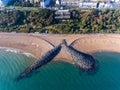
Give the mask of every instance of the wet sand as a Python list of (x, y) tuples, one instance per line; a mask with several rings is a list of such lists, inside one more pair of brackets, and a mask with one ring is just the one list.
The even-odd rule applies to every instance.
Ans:
[[(25, 52), (32, 54), (34, 57), (38, 59), (45, 53), (49, 50), (60, 44), (62, 40), (65, 39), (68, 43), (68, 44), (72, 46), (78, 50), (83, 51), (83, 52), (91, 54), (95, 52), (105, 51), (116, 52), (120, 53), (120, 35), (118, 34), (89, 34), (91, 35), (85, 34), (73, 34), (69, 35), (61, 34), (63, 35), (58, 34), (54, 35), (50, 34), (35, 34), (15, 33), (0, 33), (0, 47), (11, 48), (12, 48)], [(56, 56), (54, 60), (64, 60), (68, 62), (72, 62), (72, 59), (69, 57), (67, 55), (63, 49), (62, 49), (60, 53)]]

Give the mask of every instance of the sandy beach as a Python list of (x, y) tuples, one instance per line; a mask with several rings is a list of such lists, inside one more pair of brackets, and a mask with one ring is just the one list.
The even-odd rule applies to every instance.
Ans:
[[(105, 51), (116, 52), (120, 53), (120, 35), (118, 34), (89, 34), (91, 35), (85, 34), (79, 34), (75, 35), (73, 34), (69, 35), (61, 34), (63, 35), (55, 34), (57, 35), (47, 34), (35, 34), (15, 33), (0, 33), (0, 47), (8, 48), (12, 48), (24, 52), (32, 54), (36, 59), (38, 59), (45, 53), (49, 50), (60, 44), (63, 39), (67, 39), (65, 40), (69, 43), (68, 44), (72, 46), (78, 50), (82, 51), (83, 52), (91, 54), (100, 51), (98, 52)], [(62, 49), (60, 53), (53, 59), (56, 60), (64, 60), (68, 62), (72, 62), (72, 59), (68, 56), (67, 55), (63, 49)]]

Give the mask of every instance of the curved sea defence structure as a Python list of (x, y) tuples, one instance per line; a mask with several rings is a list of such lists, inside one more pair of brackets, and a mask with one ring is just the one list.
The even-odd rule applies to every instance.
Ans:
[(17, 79), (18, 80), (25, 77), (32, 72), (32, 71), (37, 69), (41, 67), (49, 62), (59, 53), (61, 49), (61, 45), (59, 45), (49, 51), (40, 58), (39, 60), (35, 62), (22, 73), (20, 75)]
[(70, 46), (68, 46), (66, 40), (63, 40), (63, 47), (68, 55), (71, 57), (72, 57), (72, 58), (77, 65), (81, 68), (85, 70), (93, 69), (95, 65), (95, 60), (91, 55), (81, 52)]

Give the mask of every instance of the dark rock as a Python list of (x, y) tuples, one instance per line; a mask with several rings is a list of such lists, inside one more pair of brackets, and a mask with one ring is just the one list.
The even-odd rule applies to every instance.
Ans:
[(32, 71), (37, 69), (43, 66), (44, 65), (45, 65), (49, 62), (59, 53), (61, 49), (61, 45), (56, 46), (54, 49), (53, 49), (49, 51), (40, 58), (40, 60), (39, 60), (34, 63), (29, 67), (22, 73), (21, 72), (20, 76), (16, 79), (19, 80), (25, 77), (32, 72)]
[(88, 70), (94, 68), (95, 63), (95, 59), (90, 55), (77, 50), (71, 46), (68, 46), (66, 40), (63, 40), (62, 44), (63, 42), (63, 46), (67, 54), (71, 57), (72, 57), (72, 58), (79, 67), (85, 70)]

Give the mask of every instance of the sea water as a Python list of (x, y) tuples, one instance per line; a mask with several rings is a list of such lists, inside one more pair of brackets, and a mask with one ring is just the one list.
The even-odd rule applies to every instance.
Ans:
[(116, 53), (104, 52), (95, 53), (93, 56), (97, 59), (98, 63), (98, 68), (96, 72), (97, 73), (91, 74), (85, 72), (81, 72), (75, 65), (60, 61), (58, 62), (51, 62), (48, 64), (40, 68), (34, 72), (33, 72), (31, 76), (24, 78), (18, 81), (16, 79), (19, 75), (22, 72), (30, 65), (36, 60), (33, 57), (24, 55), (24, 54), (12, 52), (8, 51), (0, 50), (0, 90), (120, 90), (120, 54)]

